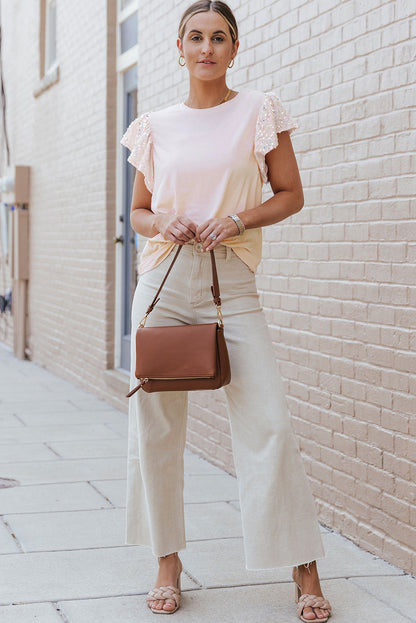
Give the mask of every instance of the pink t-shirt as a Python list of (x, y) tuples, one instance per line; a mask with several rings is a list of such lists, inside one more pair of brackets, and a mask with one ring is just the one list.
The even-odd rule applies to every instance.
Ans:
[[(298, 126), (273, 92), (265, 93), (254, 90), (238, 91), (232, 99), (211, 108), (195, 109), (179, 103), (157, 111), (142, 114), (131, 123), (121, 140), (121, 144), (132, 150), (127, 160), (143, 173), (146, 186), (152, 194), (151, 208), (154, 213), (162, 212), (189, 216), (197, 225), (213, 217), (223, 217), (256, 207), (262, 203), (262, 184), (268, 182), (268, 175), (265, 155), (278, 145), (278, 133), (284, 131), (293, 132)], [(225, 240), (221, 243), (231, 247), (254, 273), (261, 259), (261, 228), (255, 228)], [(139, 273), (145, 272), (156, 266), (168, 256), (174, 244), (159, 234), (147, 241), (140, 258)]]

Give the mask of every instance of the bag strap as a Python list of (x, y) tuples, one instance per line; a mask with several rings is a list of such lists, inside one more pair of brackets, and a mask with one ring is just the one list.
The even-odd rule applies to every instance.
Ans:
[[(223, 321), (221, 309), (221, 303), (219, 283), (214, 252), (212, 249), (210, 252), (211, 257), (212, 283), (211, 290), (214, 303), (217, 309), (217, 319), (219, 326), (223, 326)], [(178, 248), (170, 265), (164, 277), (158, 290), (139, 325), (142, 329), (144, 327), (148, 316), (153, 310), (156, 305), (160, 300), (159, 295), (174, 264), (178, 257), (183, 245), (178, 245)]]

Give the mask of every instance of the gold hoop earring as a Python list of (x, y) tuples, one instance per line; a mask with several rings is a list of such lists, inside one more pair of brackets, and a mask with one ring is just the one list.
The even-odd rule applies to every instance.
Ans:
[[(186, 64), (186, 62), (183, 56), (180, 56), (178, 60), (179, 65), (182, 67), (184, 67)], [(184, 62), (182, 65), (181, 60), (182, 58), (184, 61)]]
[(230, 65), (229, 63), (228, 68), (232, 68), (234, 65), (234, 59), (232, 59)]

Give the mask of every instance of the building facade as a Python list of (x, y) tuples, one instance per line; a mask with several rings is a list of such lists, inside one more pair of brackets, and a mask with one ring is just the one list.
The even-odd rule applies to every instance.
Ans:
[[(240, 26), (240, 49), (227, 81), (235, 90), (253, 88), (277, 93), (300, 127), (292, 136), (304, 188), (305, 206), (298, 214), (264, 230), (263, 259), (256, 279), (286, 389), (289, 409), (317, 504), (320, 520), (370, 551), (416, 575), (416, 256), (414, 58), (416, 18), (414, 3), (404, 0), (235, 0), (230, 2)], [(5, 124), (2, 130), (1, 177), (6, 177), (15, 165), (30, 166), (29, 235), (29, 278), (27, 283), (26, 356), (126, 409), (130, 301), (136, 278), (134, 260), (144, 241), (131, 233), (128, 218), (133, 172), (118, 141), (134, 116), (186, 99), (188, 74), (177, 64), (176, 27), (187, 2), (171, 0), (119, 1), (1, 0), (2, 70), (6, 99)], [(187, 446), (233, 474), (230, 431), (222, 391), (191, 394)], [(10, 263), (2, 246), (0, 274), (0, 295), (10, 286)], [(12, 318), (0, 313), (0, 336), (11, 346)], [(8, 130), (9, 164), (4, 127)], [(14, 201), (2, 192), (2, 202)]]

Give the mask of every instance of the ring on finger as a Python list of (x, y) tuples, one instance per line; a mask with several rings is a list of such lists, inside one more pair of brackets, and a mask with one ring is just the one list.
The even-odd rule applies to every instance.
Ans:
[(210, 233), (209, 236), (212, 240), (216, 240), (217, 236), (215, 233)]

